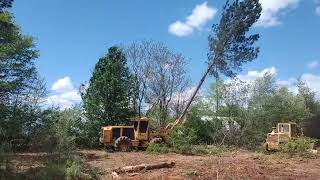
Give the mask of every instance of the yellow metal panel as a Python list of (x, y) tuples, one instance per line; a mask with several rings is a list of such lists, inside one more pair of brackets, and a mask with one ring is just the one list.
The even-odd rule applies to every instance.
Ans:
[(104, 138), (103, 142), (106, 144), (111, 143), (111, 138), (112, 136), (111, 135), (112, 131), (110, 130), (104, 130)]
[(148, 133), (137, 133), (136, 131), (135, 135), (135, 139), (138, 140), (148, 140)]
[(134, 147), (138, 147), (139, 145), (139, 141), (137, 140), (133, 140), (131, 141), (132, 143), (133, 148)]

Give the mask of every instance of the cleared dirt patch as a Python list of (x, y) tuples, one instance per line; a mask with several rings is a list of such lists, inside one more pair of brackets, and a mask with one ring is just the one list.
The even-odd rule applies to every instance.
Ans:
[[(275, 155), (269, 155), (245, 151), (238, 151), (228, 152), (215, 156), (189, 156), (171, 153), (167, 154), (152, 155), (143, 151), (137, 152), (131, 152), (127, 153), (121, 152), (108, 153), (104, 151), (94, 150), (82, 150), (80, 155), (84, 163), (90, 167), (98, 168), (102, 174), (102, 179), (111, 179), (112, 170), (119, 167), (143, 164), (149, 164), (164, 161), (174, 161), (176, 165), (172, 168), (167, 168), (145, 171), (134, 173), (121, 174), (121, 179), (308, 179), (312, 180), (316, 179), (320, 179), (320, 159), (312, 159), (298, 157), (287, 159), (283, 159), (279, 158)], [(44, 153), (17, 153), (12, 156), (11, 163), (14, 167), (18, 176), (23, 177), (32, 177), (27, 175), (35, 171), (42, 166), (42, 161), (47, 155)]]
[(169, 160), (177, 162), (174, 168), (153, 170), (123, 175), (122, 179), (231, 179), (229, 178), (244, 179), (320, 179), (320, 159), (310, 159), (300, 158), (280, 159), (273, 155), (268, 155), (244, 151), (227, 152), (219, 156), (188, 156), (171, 153), (167, 154), (153, 155), (148, 154), (145, 152), (139, 152), (121, 153), (123, 152), (108, 153), (104, 151), (88, 151), (80, 151), (84, 160), (89, 166), (99, 168), (104, 174), (103, 179), (111, 179), (111, 173), (114, 168), (132, 165), (136, 165), (146, 163), (153, 163), (159, 161), (167, 161)]

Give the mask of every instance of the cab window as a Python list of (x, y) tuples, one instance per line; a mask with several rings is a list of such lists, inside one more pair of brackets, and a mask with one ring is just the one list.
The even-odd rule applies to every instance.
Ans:
[(280, 125), (279, 128), (279, 132), (285, 133), (289, 133), (289, 125)]
[(125, 136), (129, 138), (130, 139), (134, 139), (134, 132), (133, 128), (123, 128), (123, 136)]
[(140, 133), (146, 133), (148, 126), (148, 122), (146, 121), (141, 121), (140, 124), (140, 128), (139, 129)]
[(120, 128), (113, 128), (112, 131), (112, 139), (116, 139), (120, 137)]

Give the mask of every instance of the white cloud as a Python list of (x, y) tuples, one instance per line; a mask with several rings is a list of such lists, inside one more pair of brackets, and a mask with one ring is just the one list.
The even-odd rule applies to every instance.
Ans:
[(273, 67), (266, 68), (260, 71), (255, 70), (253, 71), (248, 71), (248, 73), (244, 75), (237, 75), (237, 79), (238, 78), (243, 81), (247, 82), (251, 82), (257, 79), (257, 78), (261, 78), (262, 77), (266, 74), (268, 73), (273, 75), (277, 75), (277, 71), (276, 67), (273, 66)]
[(260, 2), (262, 6), (262, 11), (261, 16), (256, 25), (258, 26), (267, 27), (276, 26), (280, 24), (282, 23), (279, 20), (279, 16), (284, 10), (289, 9), (296, 8), (298, 5), (300, 1), (301, 0), (260, 0)]
[(193, 33), (194, 29), (201, 30), (204, 25), (216, 15), (217, 9), (208, 6), (206, 1), (198, 6), (197, 4), (196, 6), (193, 10), (192, 14), (186, 18), (185, 22), (177, 21), (169, 25), (168, 31), (172, 34), (181, 37), (190, 35)]
[(313, 61), (308, 64), (307, 63), (308, 68), (313, 69), (317, 68), (319, 64), (319, 62), (315, 60), (316, 61)]
[(186, 24), (179, 21), (176, 21), (176, 22), (170, 25), (169, 28), (169, 32), (175, 35), (180, 37), (187, 36), (193, 33), (193, 28), (190, 26)]
[(207, 5), (207, 2), (205, 2), (201, 4), (196, 6), (193, 10), (192, 14), (189, 16), (187, 18), (186, 24), (190, 25), (191, 26), (199, 29), (204, 25), (210, 20), (213, 18), (217, 11), (216, 9), (212, 8)]
[(57, 106), (61, 109), (64, 109), (69, 108), (73, 105), (80, 102), (81, 100), (81, 98), (78, 92), (75, 87), (74, 87), (70, 78), (69, 76), (65, 77), (56, 81), (52, 86), (51, 91), (52, 91), (50, 96), (47, 97), (47, 104), (50, 106)]
[(70, 77), (66, 76), (68, 77), (65, 77), (56, 81), (52, 86), (51, 90), (54, 91), (59, 92), (63, 92), (71, 90), (74, 88), (71, 81)]

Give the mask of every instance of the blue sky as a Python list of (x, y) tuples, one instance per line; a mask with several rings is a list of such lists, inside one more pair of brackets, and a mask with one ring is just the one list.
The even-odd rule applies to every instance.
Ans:
[[(109, 47), (116, 44), (128, 44), (135, 40), (151, 39), (163, 42), (172, 49), (183, 54), (189, 60), (187, 69), (195, 84), (205, 69), (205, 65), (207, 49), (207, 37), (213, 24), (218, 22), (221, 12), (221, 8), (225, 2), (224, 0), (210, 0), (206, 1), (190, 0), (105, 0), (86, 1), (82, 0), (56, 0), (52, 1), (34, 0), (16, 0), (12, 9), (17, 23), (21, 26), (23, 33), (36, 37), (37, 47), (40, 51), (40, 56), (37, 61), (37, 65), (40, 75), (45, 78), (50, 93), (51, 103), (67, 107), (80, 100), (77, 90), (80, 84), (89, 79), (93, 68), (99, 57), (103, 56)], [(320, 92), (320, 1), (316, 0), (260, 0), (263, 7), (263, 14), (253, 30), (262, 36), (258, 44), (261, 49), (258, 59), (251, 63), (246, 65), (239, 76), (244, 79), (251, 79), (261, 76), (264, 72), (269, 71), (275, 72), (280, 83), (292, 86), (292, 78), (303, 77), (313, 89)]]

